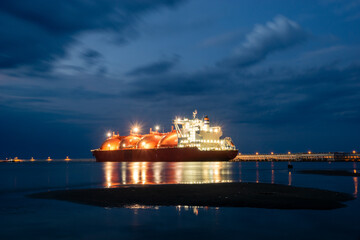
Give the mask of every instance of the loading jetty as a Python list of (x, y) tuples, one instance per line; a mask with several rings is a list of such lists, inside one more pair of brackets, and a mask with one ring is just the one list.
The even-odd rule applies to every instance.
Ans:
[(287, 154), (275, 154), (277, 153), (261, 154), (257, 153), (253, 154), (245, 154), (239, 153), (232, 161), (335, 161), (360, 161), (360, 153), (354, 152), (349, 153), (343, 152), (316, 153), (309, 152), (305, 153), (292, 153), (288, 152)]

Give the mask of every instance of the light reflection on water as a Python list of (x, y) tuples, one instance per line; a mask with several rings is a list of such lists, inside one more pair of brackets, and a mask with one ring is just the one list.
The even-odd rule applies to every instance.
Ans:
[(121, 163), (109, 162), (104, 162), (103, 167), (105, 180), (103, 185), (108, 188), (126, 184), (191, 184), (210, 183), (231, 182), (233, 181), (231, 163), (225, 162), (215, 162), (193, 163), (185, 163), (181, 162), (165, 163), (158, 162), (154, 163), (146, 162), (125, 162)]

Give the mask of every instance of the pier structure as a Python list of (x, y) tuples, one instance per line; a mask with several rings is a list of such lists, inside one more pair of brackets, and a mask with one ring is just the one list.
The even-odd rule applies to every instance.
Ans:
[(252, 154), (244, 154), (240, 153), (231, 161), (360, 161), (360, 153), (353, 152), (351, 153), (340, 152), (318, 153), (314, 153), (310, 152), (306, 153), (292, 153), (288, 152), (287, 154), (276, 154), (272, 153), (266, 154), (258, 154), (260, 153)]

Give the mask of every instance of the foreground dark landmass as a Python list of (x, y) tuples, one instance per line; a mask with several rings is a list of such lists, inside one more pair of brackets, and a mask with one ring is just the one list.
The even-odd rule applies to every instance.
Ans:
[(117, 188), (85, 189), (53, 191), (33, 194), (28, 196), (35, 198), (63, 200), (78, 203), (106, 207), (124, 207), (132, 205), (169, 206), (183, 205), (194, 206), (225, 207), (248, 207), (278, 209), (322, 209), (322, 210), (339, 208), (346, 206), (341, 202), (352, 200), (352, 196), (348, 194), (315, 189), (295, 187), (283, 185), (259, 183), (220, 183), (216, 184), (185, 184), (163, 185), (140, 185), (124, 186)]
[(321, 175), (336, 176), (351, 176), (355, 177), (360, 176), (360, 173), (352, 172), (353, 171), (339, 170), (303, 170), (299, 171), (296, 171), (303, 174), (317, 174)]

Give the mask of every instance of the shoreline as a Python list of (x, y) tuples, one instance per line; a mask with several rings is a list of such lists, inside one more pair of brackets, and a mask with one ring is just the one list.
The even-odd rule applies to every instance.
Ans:
[(298, 173), (303, 174), (314, 174), (318, 175), (335, 176), (346, 176), (359, 177), (360, 175), (360, 173), (343, 170), (299, 170)]
[(297, 187), (277, 184), (257, 183), (217, 183), (215, 184), (175, 184), (153, 185), (126, 185), (116, 188), (105, 188), (85, 189), (65, 190), (37, 193), (27, 196), (33, 198), (59, 200), (88, 205), (113, 208), (114, 207), (124, 207), (130, 205), (161, 206), (176, 206), (180, 205), (195, 206), (220, 207), (245, 207), (275, 209), (298, 209), (327, 210), (340, 208), (347, 206), (343, 203), (355, 198), (349, 194), (317, 189)]

